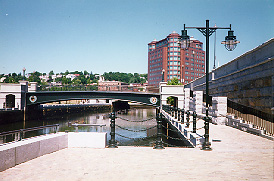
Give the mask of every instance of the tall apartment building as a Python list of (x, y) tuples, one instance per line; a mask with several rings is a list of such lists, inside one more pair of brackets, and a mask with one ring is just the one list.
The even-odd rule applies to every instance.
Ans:
[(148, 44), (148, 86), (159, 86), (159, 84), (162, 80), (162, 73), (164, 69), (164, 81), (166, 82), (170, 80), (174, 77), (178, 78), (179, 82), (186, 84), (205, 74), (205, 52), (202, 48), (203, 43), (191, 37), (191, 43), (189, 49), (187, 50), (180, 49), (178, 42), (180, 34), (173, 32), (166, 37), (166, 38), (159, 41), (155, 40)]

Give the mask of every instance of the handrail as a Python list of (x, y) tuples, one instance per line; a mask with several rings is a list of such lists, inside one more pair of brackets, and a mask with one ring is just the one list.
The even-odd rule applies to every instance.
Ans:
[(57, 127), (56, 133), (57, 131), (58, 133), (59, 128), (59, 124), (56, 124), (52, 125), (48, 125), (36, 127), (29, 128), (16, 130), (4, 132), (1, 132), (0, 135), (1, 136), (12, 134), (18, 133), (21, 132), (26, 132), (33, 131), (46, 128), (53, 127)]
[(7, 134), (8, 135), (15, 135), (13, 140), (14, 141), (20, 141), (25, 138), (25, 133), (27, 132), (39, 130), (47, 128), (50, 128), (55, 127), (55, 132), (56, 134), (59, 130), (59, 124), (54, 124), (52, 125), (48, 125), (35, 127), (23, 129), (16, 130), (3, 132), (0, 133), (0, 137), (3, 137), (3, 144), (0, 144), (0, 146), (4, 144), (5, 144)]
[(72, 127), (70, 126), (76, 127), (76, 132), (78, 132), (78, 126), (98, 126), (102, 128), (104, 126), (106, 126), (106, 124), (80, 124), (76, 123), (72, 124), (71, 122), (68, 122), (68, 127)]

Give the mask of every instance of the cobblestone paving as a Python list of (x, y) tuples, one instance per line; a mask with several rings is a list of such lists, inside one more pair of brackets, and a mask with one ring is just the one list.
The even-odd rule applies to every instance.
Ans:
[(210, 137), (214, 140), (221, 140), (218, 142), (212, 142), (213, 151), (203, 151), (198, 148), (166, 148), (163, 150), (155, 150), (150, 147), (122, 147), (111, 149), (71, 148), (58, 151), (32, 160), (21, 164), (0, 173), (0, 180), (10, 181), (15, 180), (111, 180), (187, 180), (273, 180), (273, 144), (274, 142), (230, 127), (224, 126), (210, 125)]

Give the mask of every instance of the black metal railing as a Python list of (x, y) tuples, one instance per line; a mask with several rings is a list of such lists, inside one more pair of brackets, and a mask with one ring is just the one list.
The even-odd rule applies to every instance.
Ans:
[[(118, 119), (124, 121), (134, 123), (139, 123), (143, 124), (143, 123), (151, 120), (155, 120), (155, 118), (151, 118), (144, 120), (137, 120), (135, 121), (126, 119), (115, 115), (115, 112), (112, 112), (109, 117), (110, 119), (110, 126), (111, 130), (110, 134), (111, 138), (109, 141), (108, 149), (109, 148), (116, 148), (118, 147), (117, 142), (115, 138), (116, 135), (120, 137), (128, 139), (139, 142), (139, 141), (144, 140), (145, 140), (156, 137), (156, 136), (160, 136), (159, 129), (157, 133), (157, 134), (144, 137), (134, 137), (136, 138), (126, 136), (116, 132), (117, 131), (116, 128), (120, 129), (121, 130), (132, 132), (144, 132), (159, 127), (158, 124), (160, 124), (159, 121), (160, 118), (156, 117), (157, 123), (158, 123), (157, 125), (146, 128), (135, 130), (137, 129), (130, 129), (124, 126), (123, 126), (116, 124), (116, 120)], [(161, 146), (159, 140), (161, 140), (161, 138), (157, 138), (156, 144), (155, 148), (157, 149), (161, 148)]]
[(50, 125), (35, 127), (23, 129), (16, 130), (4, 132), (0, 133), (0, 145), (2, 145), (6, 143), (20, 141), (26, 138), (28, 138), (45, 134), (56, 133), (59, 131), (59, 124), (53, 124), (55, 125)]
[[(183, 138), (171, 137), (168, 133), (169, 131), (174, 132), (182, 133), (180, 129), (181, 129), (181, 125), (185, 125), (185, 129), (186, 128), (190, 128), (190, 124), (192, 124), (192, 130), (190, 130), (188, 129), (188, 132), (196, 133), (197, 131), (198, 130), (207, 128), (205, 124), (203, 127), (197, 128), (197, 124), (198, 116), (195, 111), (191, 112), (188, 110), (181, 109), (177, 108), (172, 107), (174, 106), (166, 105), (162, 105), (162, 109), (173, 118), (171, 121), (175, 126), (178, 130), (171, 129), (166, 126), (162, 125), (163, 127), (167, 132), (167, 134), (163, 134), (163, 137), (167, 137), (165, 138), (170, 139), (177, 141), (182, 141), (186, 140), (191, 141), (191, 139), (189, 138)], [(199, 119), (204, 119), (207, 117), (205, 116), (201, 116), (200, 114)], [(172, 145), (165, 143), (167, 146), (174, 146), (176, 145)], [(167, 120), (167, 118), (166, 117), (162, 118)], [(204, 136), (199, 136), (201, 137), (205, 136), (203, 135)], [(177, 114), (177, 118), (176, 116)], [(191, 118), (192, 116), (192, 120)]]
[(265, 130), (266, 134), (273, 136), (274, 134), (274, 118), (273, 114), (266, 113), (262, 111), (255, 109), (251, 107), (240, 104), (228, 99), (227, 102), (227, 111), (229, 114), (233, 114), (236, 118), (240, 118), (243, 119), (244, 122), (251, 124), (253, 124), (255, 128), (263, 130)]

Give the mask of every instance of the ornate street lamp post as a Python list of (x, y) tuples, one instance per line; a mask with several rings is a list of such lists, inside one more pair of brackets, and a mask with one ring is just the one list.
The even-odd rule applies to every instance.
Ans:
[(206, 38), (206, 107), (205, 128), (205, 135), (204, 133), (205, 141), (202, 147), (203, 150), (211, 150), (209, 139), (209, 119), (208, 115), (209, 101), (209, 36), (210, 36), (218, 29), (229, 29), (228, 34), (229, 35), (225, 37), (225, 41), (222, 41), (222, 45), (223, 43), (228, 51), (231, 51), (235, 49), (238, 43), (240, 43), (240, 42), (236, 40), (236, 36), (234, 36), (234, 31), (231, 30), (231, 25), (230, 23), (230, 27), (209, 27), (209, 20), (206, 20), (206, 27), (185, 27), (185, 23), (184, 26), (184, 30), (182, 30), (182, 34), (179, 40), (179, 43), (181, 47), (181, 49), (188, 49), (190, 45), (190, 40), (186, 29), (196, 29), (200, 31)]
[(163, 69), (162, 72), (162, 82), (164, 82), (164, 77), (165, 69)]

